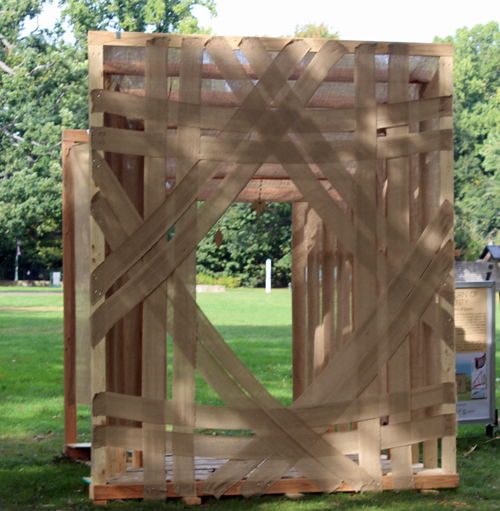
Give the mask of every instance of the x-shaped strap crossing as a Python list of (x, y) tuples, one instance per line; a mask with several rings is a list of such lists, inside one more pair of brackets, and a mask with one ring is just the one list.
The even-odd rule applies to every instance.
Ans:
[[(182, 254), (176, 250), (171, 267), (165, 263), (174, 246), (170, 242), (146, 264), (135, 270), (133, 278), (109, 298), (94, 312), (92, 324), (92, 342), (95, 346), (116, 322), (160, 285), (196, 246), (191, 235), (192, 230), (196, 229), (197, 235), (195, 240), (198, 244), (238, 195), (261, 165), (239, 165), (234, 167), (219, 186), (198, 211), (196, 219), (175, 235), (175, 243), (185, 248)], [(134, 266), (180, 216), (196, 198), (188, 193), (194, 182), (199, 184), (202, 174), (197, 174), (198, 162), (174, 191), (150, 218), (93, 272), (91, 280), (93, 288), (92, 298), (94, 303), (101, 297), (122, 274)], [(257, 112), (257, 116), (252, 113), (252, 119), (258, 121), (261, 116), (265, 117), (267, 108), (273, 99), (263, 88), (268, 79), (264, 79), (252, 87), (250, 79), (245, 91), (241, 93), (242, 106), (234, 115), (235, 123), (248, 118), (248, 112)], [(301, 41), (289, 43), (269, 66), (268, 76), (281, 84), (280, 90), (286, 86), (286, 79), (308, 50), (307, 45)], [(331, 51), (331, 45), (326, 44), (314, 58), (322, 58), (324, 53), (330, 54), (331, 68), (342, 55), (342, 51)], [(94, 170), (100, 171), (106, 164), (94, 152)], [(302, 106), (306, 105), (315, 89), (311, 88), (308, 95), (302, 94)], [(296, 88), (309, 76), (305, 74), (297, 81)], [(283, 124), (281, 137), (285, 135), (288, 125)], [(316, 81), (318, 87), (321, 82), (322, 76), (317, 76)], [(188, 185), (182, 186), (193, 175)], [(251, 121), (249, 129), (254, 125)]]

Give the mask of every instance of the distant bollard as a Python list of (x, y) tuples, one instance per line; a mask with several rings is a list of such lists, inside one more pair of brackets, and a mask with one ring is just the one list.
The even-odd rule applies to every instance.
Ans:
[(266, 261), (266, 293), (270, 293), (271, 291), (271, 259), (268, 258)]

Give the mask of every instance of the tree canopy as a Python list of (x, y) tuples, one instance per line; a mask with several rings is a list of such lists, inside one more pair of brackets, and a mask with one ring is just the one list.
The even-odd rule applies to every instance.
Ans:
[[(61, 158), (61, 130), (88, 128), (86, 32), (90, 30), (106, 30), (192, 33), (205, 31), (191, 12), (194, 5), (204, 6), (215, 16), (216, 0), (61, 0), (61, 18), (53, 31), (37, 29), (27, 36), (23, 31), (25, 21), (41, 13), (45, 0), (3, 0), (0, 17), (0, 268), (13, 268), (17, 236), (22, 241), (21, 267), (45, 268), (61, 266), (62, 251)], [(455, 46), (454, 90), (455, 146), (456, 243), (464, 259), (475, 259), (486, 242), (500, 239), (500, 35), (498, 23), (458, 29), (455, 35), (434, 42), (453, 42)], [(273, 258), (276, 278), (285, 285), (289, 277), (291, 207), (286, 204), (273, 204), (258, 218), (248, 204), (233, 205), (199, 248), (199, 270), (214, 276), (221, 275), (236, 276), (248, 284), (256, 284), (263, 279), (265, 259)], [(327, 24), (296, 25), (294, 37), (339, 38)], [(224, 244), (218, 249), (212, 237), (219, 228), (224, 236)], [(75, 38), (70, 43), (63, 37), (66, 22)]]
[(294, 37), (311, 38), (335, 39), (339, 39), (339, 31), (331, 32), (331, 28), (324, 23), (317, 24), (311, 23), (307, 23), (303, 25), (296, 25)]
[[(192, 32), (201, 30), (191, 12), (193, 5), (203, 5), (215, 14), (214, 0), (157, 0), (127, 1), (107, 0), (91, 1), (69, 0), (61, 2), (63, 16), (53, 31), (37, 30), (28, 35), (23, 35), (24, 22), (40, 13), (45, 2), (41, 0), (3, 0), (0, 15), (0, 143), (0, 268), (14, 268), (16, 237), (21, 240), (21, 266), (37, 268), (60, 267), (62, 263), (62, 202), (61, 138), (63, 129), (88, 129), (88, 123), (86, 34), (91, 29), (170, 31)], [(62, 21), (68, 22), (75, 37), (76, 42), (65, 42)]]
[(62, 11), (63, 17), (72, 25), (75, 36), (80, 39), (85, 38), (88, 30), (114, 30), (136, 32), (154, 32), (165, 33), (169, 32), (192, 33), (202, 33), (207, 30), (198, 26), (198, 21), (191, 12), (193, 6), (198, 5), (206, 7), (214, 17), (216, 13), (215, 0), (76, 0), (66, 0)]
[(463, 258), (467, 260), (475, 260), (486, 243), (499, 238), (500, 228), (500, 51), (500, 30), (497, 22), (491, 22), (485, 25), (477, 25), (471, 29), (465, 27), (457, 30), (455, 37), (448, 36), (444, 39), (435, 38), (435, 42), (454, 42), (454, 121), (455, 183), (456, 247), (461, 249)]

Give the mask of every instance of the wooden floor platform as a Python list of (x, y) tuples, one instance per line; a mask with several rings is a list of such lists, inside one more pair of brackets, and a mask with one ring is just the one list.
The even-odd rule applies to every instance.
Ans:
[[(107, 484), (93, 487), (94, 501), (102, 501), (131, 498), (138, 499), (143, 498), (144, 487), (142, 469), (128, 469), (125, 473), (119, 474), (115, 477), (108, 479)], [(441, 469), (425, 469), (422, 464), (413, 464), (415, 488), (420, 489), (455, 488), (459, 486), (459, 474), (443, 474)], [(304, 493), (317, 493), (322, 491), (315, 484), (300, 475), (296, 470), (292, 469), (279, 481), (267, 490), (267, 494)], [(195, 458), (195, 471), (199, 496), (206, 495), (200, 492), (203, 481), (213, 472), (228, 460), (223, 459), (209, 458)], [(394, 490), (391, 470), (391, 463), (386, 456), (382, 456), (383, 476), (383, 490)], [(175, 498), (180, 496), (174, 492), (172, 478), (172, 456), (166, 456), (167, 484), (167, 498)], [(228, 490), (224, 495), (229, 496), (241, 495), (239, 488), (245, 481), (241, 481)], [(354, 491), (350, 485), (343, 483), (337, 492), (350, 492)], [(86, 481), (91, 483), (90, 479)]]

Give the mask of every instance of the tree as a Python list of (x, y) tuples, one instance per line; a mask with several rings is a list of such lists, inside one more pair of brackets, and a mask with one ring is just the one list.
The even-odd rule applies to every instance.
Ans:
[(312, 23), (308, 23), (300, 26), (296, 25), (294, 37), (311, 38), (336, 39), (339, 39), (339, 32), (330, 32), (331, 29), (324, 23), (316, 24)]
[(500, 205), (498, 201), (498, 193), (500, 189), (500, 173), (493, 168), (498, 162), (494, 148), (498, 142), (496, 137), (500, 126), (500, 33), (498, 23), (491, 22), (486, 25), (478, 25), (469, 30), (465, 27), (457, 30), (455, 38), (449, 36), (444, 39), (435, 38), (435, 42), (454, 42), (454, 120), (455, 180), (456, 246), (462, 250), (462, 258), (469, 260), (475, 260), (486, 242), (500, 230)]
[(216, 14), (215, 0), (72, 0), (67, 0), (62, 11), (63, 16), (73, 27), (73, 32), (78, 39), (85, 40), (87, 32), (91, 30), (114, 30), (142, 32), (161, 32), (202, 33), (207, 31), (199, 27), (197, 20), (191, 12), (193, 6), (198, 5), (206, 7), (210, 12), (213, 18)]
[(199, 28), (191, 12), (192, 5), (204, 5), (215, 15), (214, 0), (144, 0), (139, 2), (107, 0), (94, 2), (70, 0), (62, 3), (64, 16), (71, 22), (77, 40), (75, 44), (64, 42), (62, 20), (52, 32), (37, 30), (28, 36), (21, 37), (24, 20), (34, 16), (43, 9), (44, 0), (3, 0), (0, 15), (0, 267), (13, 267), (16, 237), (20, 237), (22, 246), (21, 265), (27, 267), (59, 267), (62, 263), (61, 132), (65, 129), (86, 129), (88, 125), (87, 59), (84, 33), (87, 29), (156, 30), (195, 30)]
[(87, 122), (86, 77), (87, 73), (85, 57), (82, 51), (44, 33), (35, 33), (13, 44), (5, 63), (11, 70), (0, 75), (0, 101), (3, 107), (0, 112), (0, 232), (10, 240), (11, 253), (13, 258), (15, 237), (20, 236), (23, 245), (22, 260), (30, 266), (61, 266), (61, 260), (61, 130), (69, 128), (86, 128)]
[[(273, 262), (273, 284), (285, 286), (290, 281), (291, 273), (291, 203), (267, 203), (268, 209), (263, 211), (259, 217), (249, 204), (236, 203), (232, 205), (216, 225), (200, 244), (197, 253), (197, 271), (213, 276), (227, 276), (240, 278), (243, 285), (255, 286), (264, 284), (265, 276), (265, 262), (269, 257)], [(219, 249), (214, 242), (215, 234), (219, 228), (223, 234), (224, 240)]]

